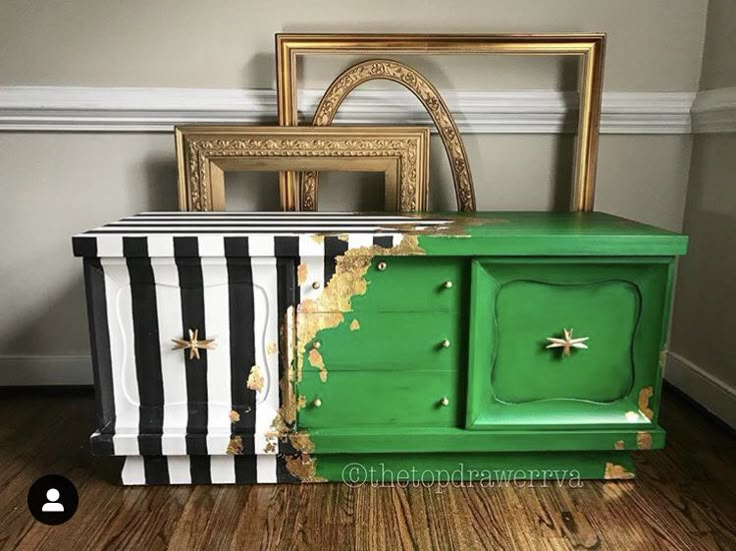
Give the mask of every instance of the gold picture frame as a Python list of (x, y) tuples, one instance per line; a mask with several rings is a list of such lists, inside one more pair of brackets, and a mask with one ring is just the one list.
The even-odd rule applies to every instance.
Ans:
[[(574, 166), (573, 189), (571, 196), (571, 211), (593, 211), (602, 92), (603, 58), (606, 37), (604, 33), (541, 33), (519, 34), (320, 34), (304, 33), (296, 34), (278, 33), (276, 37), (278, 123), (283, 126), (298, 126), (296, 81), (298, 56), (310, 54), (366, 54), (370, 55), (395, 54), (486, 54), (572, 56), (580, 58), (581, 66), (579, 85), (579, 114)], [(293, 172), (282, 173), (280, 181), (281, 194), (294, 193), (296, 176)]]
[[(245, 126), (240, 125), (190, 125), (175, 127), (178, 177), (179, 210), (204, 211), (225, 209), (225, 171), (288, 171), (303, 170), (376, 171), (385, 173), (385, 208), (390, 211), (412, 212), (426, 210), (429, 184), (429, 128), (416, 126), (374, 126), (308, 127)], [(280, 205), (283, 210), (297, 210), (296, 197), (304, 195), (293, 188), (284, 194), (284, 188), (280, 185)], [(310, 186), (310, 181), (304, 181), (301, 186)]]

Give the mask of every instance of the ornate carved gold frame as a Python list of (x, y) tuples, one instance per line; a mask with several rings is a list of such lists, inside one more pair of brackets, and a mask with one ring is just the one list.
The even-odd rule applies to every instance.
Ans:
[[(374, 59), (355, 64), (338, 76), (328, 88), (316, 108), (312, 122), (312, 126), (330, 126), (341, 104), (356, 87), (368, 81), (377, 79), (393, 81), (402, 85), (413, 93), (426, 109), (434, 122), (444, 146), (449, 160), (455, 186), (458, 210), (475, 211), (475, 198), (471, 173), (464, 145), (458, 129), (450, 112), (437, 89), (420, 73), (404, 63), (392, 60)], [(302, 186), (301, 206), (306, 210), (316, 210), (316, 199), (318, 183), (318, 172), (302, 172), (301, 182), (311, 182), (310, 186)]]
[[(293, 128), (269, 126), (223, 126), (194, 125), (175, 127), (177, 153), (179, 206), (180, 210), (204, 211), (225, 209), (225, 171), (287, 171), (302, 170), (379, 171), (385, 174), (385, 203), (387, 211), (426, 211), (428, 184), (429, 129), (425, 127), (400, 126), (312, 127)], [(297, 210), (295, 189), (287, 194), (280, 193), (281, 208), (285, 210)]]
[[(562, 34), (538, 33), (532, 34), (490, 34), (482, 35), (448, 34), (276, 34), (277, 86), (279, 125), (295, 127), (298, 123), (297, 102), (297, 60), (299, 55), (314, 54), (363, 54), (374, 55), (397, 54), (496, 54), (573, 56), (580, 59), (579, 104), (578, 126), (571, 209), (589, 211), (593, 209), (602, 88), (603, 60), (605, 33), (568, 33)], [(280, 192), (283, 196), (296, 192), (293, 183), (297, 176), (292, 172), (282, 174)]]

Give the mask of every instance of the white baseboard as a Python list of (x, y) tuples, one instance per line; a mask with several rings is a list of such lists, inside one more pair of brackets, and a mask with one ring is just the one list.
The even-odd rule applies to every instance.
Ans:
[(21, 355), (15, 356), (0, 356), (0, 386), (27, 386), (60, 385), (91, 385), (93, 380), (90, 356), (53, 356), (47, 355), (33, 356)]
[(668, 352), (667, 358), (665, 379), (733, 428), (736, 428), (736, 389), (703, 369), (689, 360), (673, 352)]
[[(187, 89), (167, 88), (18, 86), (0, 88), (0, 131), (147, 132), (171, 132), (174, 125), (198, 123), (276, 124), (276, 91), (256, 89)], [(577, 94), (552, 90), (450, 90), (441, 92), (462, 133), (556, 134), (576, 131)], [(696, 94), (689, 92), (612, 92), (603, 95), (600, 131), (604, 134), (689, 134), (691, 130), (691, 108)], [(356, 90), (347, 98), (335, 121), (342, 124), (408, 124), (431, 125), (432, 121), (416, 99), (406, 90)], [(299, 93), (300, 114), (312, 114), (324, 91), (306, 89)]]

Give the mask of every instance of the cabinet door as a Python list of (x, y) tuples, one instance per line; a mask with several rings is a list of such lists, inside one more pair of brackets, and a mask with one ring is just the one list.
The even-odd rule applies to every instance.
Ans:
[(666, 309), (670, 282), (670, 260), (552, 259), (521, 260), (489, 259), (474, 261), (472, 276), (471, 332), (467, 427), (473, 429), (540, 427), (616, 426), (649, 425), (653, 422), (659, 383), (659, 354), (663, 344)]

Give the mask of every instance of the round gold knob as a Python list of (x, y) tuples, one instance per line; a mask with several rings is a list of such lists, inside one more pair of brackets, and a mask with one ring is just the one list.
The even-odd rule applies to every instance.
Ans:
[(453, 282), (449, 280), (447, 281), (445, 281), (443, 285), (445, 289), (451, 289), (453, 286)]
[(441, 346), (444, 348), (449, 348), (451, 345), (450, 341), (446, 339), (441, 342)]
[(387, 267), (387, 263), (383, 261), (382, 261), (377, 264), (377, 269), (380, 271), (384, 271)]
[(448, 406), (449, 404), (449, 400), (447, 397), (443, 397), (440, 401), (441, 406)]
[(314, 341), (312, 345), (312, 348), (315, 349), (319, 349), (321, 346), (321, 342), (319, 341)]
[(321, 399), (317, 398), (315, 398), (312, 403), (312, 405), (316, 408), (317, 408), (321, 407), (322, 403)]
[(312, 288), (316, 290), (320, 288), (321, 286), (320, 282), (318, 281), (314, 281), (312, 284)]

